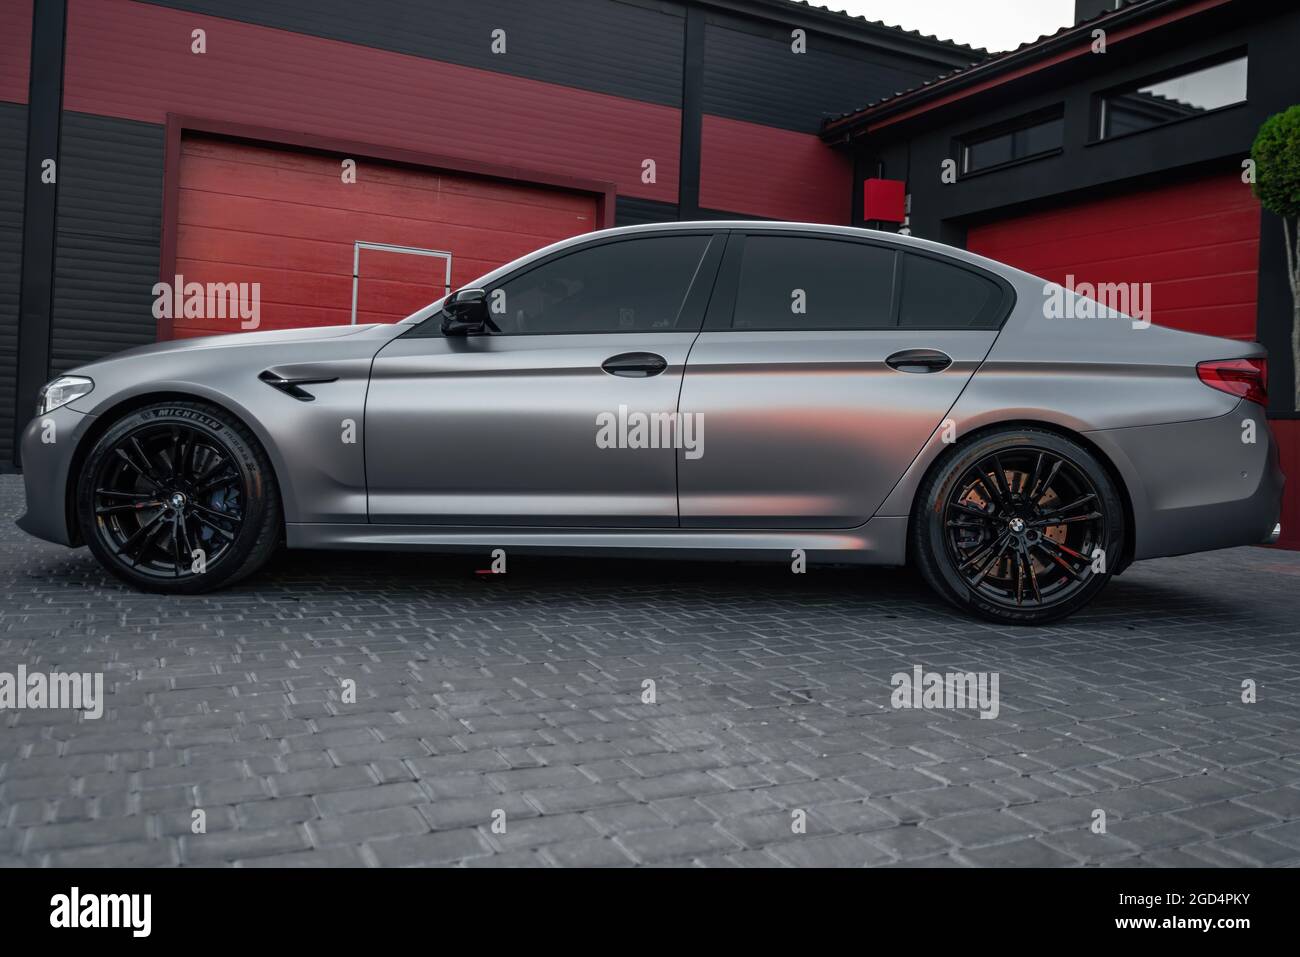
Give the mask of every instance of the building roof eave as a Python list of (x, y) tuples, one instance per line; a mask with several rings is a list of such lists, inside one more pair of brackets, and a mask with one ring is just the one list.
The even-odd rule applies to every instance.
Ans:
[(1091, 52), (1094, 29), (1107, 29), (1107, 43), (1119, 42), (1179, 20), (1231, 4), (1235, 0), (1142, 0), (1136, 3), (1099, 15), (963, 69), (956, 70), (909, 90), (899, 92), (853, 112), (825, 121), (820, 136), (827, 142), (845, 142), (855, 137), (924, 113), (958, 99), (977, 94), (1038, 71), (1046, 69)]
[(796, 20), (807, 23), (821, 32), (859, 43), (866, 41), (878, 47), (909, 56), (920, 56), (941, 64), (961, 66), (982, 60), (989, 55), (987, 50), (877, 21), (811, 3), (806, 0), (695, 0), (702, 6), (753, 17), (789, 22)]

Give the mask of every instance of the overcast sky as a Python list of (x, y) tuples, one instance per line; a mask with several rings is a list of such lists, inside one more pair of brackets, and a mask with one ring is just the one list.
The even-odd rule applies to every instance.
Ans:
[(812, 3), (891, 24), (988, 49), (992, 52), (1011, 49), (1023, 42), (1051, 33), (1073, 21), (1074, 0), (811, 0)]

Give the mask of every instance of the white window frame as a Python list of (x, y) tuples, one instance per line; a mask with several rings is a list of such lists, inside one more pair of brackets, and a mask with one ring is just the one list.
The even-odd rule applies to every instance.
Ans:
[(452, 262), (452, 253), (447, 251), (361, 241), (355, 241), (354, 246), (354, 258), (350, 324), (357, 325), (357, 314), (360, 254), (363, 249), (400, 254), (415, 255), (442, 259), (444, 263), (444, 296), (451, 293)]

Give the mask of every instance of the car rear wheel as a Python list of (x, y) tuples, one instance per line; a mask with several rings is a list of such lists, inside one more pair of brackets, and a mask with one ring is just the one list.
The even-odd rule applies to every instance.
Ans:
[(912, 530), (912, 553), (924, 577), (935, 590), (956, 605), (988, 619), (1005, 624), (1039, 624), (1066, 617), (1090, 602), (1105, 585), (1122, 555), (1125, 515), (1116, 485), (1094, 455), (1074, 441), (1041, 429), (992, 431), (954, 449), (922, 483)]
[(96, 442), (85, 462), (77, 490), (77, 515), (83, 540), (109, 572), (144, 590), (177, 593), (200, 593), (228, 585), (257, 570), (274, 551), (281, 533), (280, 501), (268, 458), (250, 430), (224, 411), (199, 403), (178, 401), (157, 404), (134, 410), (112, 425)]

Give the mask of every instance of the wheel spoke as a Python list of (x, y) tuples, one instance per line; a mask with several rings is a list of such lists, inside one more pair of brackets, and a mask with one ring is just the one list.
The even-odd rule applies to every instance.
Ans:
[(219, 475), (203, 484), (197, 486), (195, 490), (195, 494), (202, 495), (217, 489), (231, 484), (238, 481), (239, 477), (237, 473), (232, 471), (231, 473)]
[(1087, 563), (1088, 559), (1086, 556), (1074, 549), (1061, 543), (1057, 543), (1050, 539), (1046, 539), (1054, 548), (1082, 562)]
[(1052, 486), (1052, 484), (1064, 463), (1064, 459), (1056, 458), (1053, 463), (1047, 475), (1042, 481), (1040, 486), (1031, 491), (1030, 502), (1036, 505), (1040, 500)]
[(990, 471), (987, 467), (988, 458), (978, 462), (975, 468), (980, 485), (984, 488), (989, 500), (1000, 510), (1007, 510), (1009, 502), (1004, 494), (1004, 483), (995, 463), (991, 472), (992, 477), (990, 480)]
[(1050, 539), (1042, 539), (1034, 545), (1038, 547), (1053, 561), (1068, 572), (1076, 581), (1081, 582), (1085, 580), (1087, 576), (1080, 571), (1074, 568), (1061, 557), (1060, 553), (1051, 550), (1044, 546), (1044, 542), (1050, 542)]
[(125, 492), (110, 490), (99, 489), (94, 493), (98, 497), (102, 497), (119, 500), (133, 501), (153, 500), (154, 496), (150, 493), (130, 492)]
[(994, 567), (999, 564), (1010, 545), (1009, 536), (1005, 536), (1001, 547), (989, 562), (987, 562), (970, 582), (970, 586), (973, 588), (979, 585)]
[(220, 453), (213, 450), (209, 450), (212, 457), (206, 467), (194, 479), (195, 484), (198, 485), (206, 481), (220, 469), (228, 467), (229, 463)]
[(118, 548), (118, 554), (123, 555), (128, 558), (133, 567), (138, 564), (139, 559), (158, 530), (162, 519), (165, 513), (160, 511), (140, 525)]
[(1094, 493), (1089, 493), (1066, 505), (1051, 509), (1039, 518), (1048, 518), (1052, 516), (1063, 514), (1098, 498)]
[(1028, 545), (1022, 544), (1022, 555), (1036, 603), (1042, 604), (1042, 597), (1032, 558), (1029, 553), (1029, 549)]
[(174, 577), (180, 578), (185, 564), (184, 555), (181, 549), (180, 532), (182, 517), (178, 512), (173, 516), (172, 525), (172, 545), (174, 568)]
[[(965, 491), (971, 491), (977, 484), (982, 491), (982, 496), (988, 504), (992, 505), (996, 508), (999, 504), (997, 495), (994, 489), (990, 486), (988, 476), (983, 473), (980, 467), (980, 463), (976, 463), (967, 470), (962, 477), (970, 476), (973, 481), (966, 483), (963, 487)], [(967, 504), (966, 508), (977, 510)], [(980, 513), (987, 515), (986, 511)]]
[(113, 514), (121, 512), (136, 512), (150, 507), (163, 508), (163, 503), (156, 500), (144, 502), (123, 504), (111, 506), (97, 506), (94, 514), (101, 515)]
[(140, 443), (137, 437), (131, 436), (130, 443), (133, 450), (138, 456), (145, 469), (145, 475), (156, 484), (161, 485), (162, 480), (148, 454)]
[(191, 503), (191, 508), (198, 513), (233, 522), (237, 524), (242, 522), (242, 515), (238, 513), (223, 512), (195, 503)]
[(1033, 470), (1032, 476), (1028, 476), (1022, 481), (1021, 490), (1023, 496), (1026, 484), (1030, 486), (1030, 491), (1027, 497), (1027, 501), (1034, 502), (1040, 476), (1045, 457), (1045, 453), (1040, 451), (1037, 456)]
[(1027, 527), (1052, 527), (1084, 521), (1094, 521), (1102, 518), (1102, 513), (1094, 511), (1084, 515), (1059, 518), (1048, 518), (1040, 519), (1027, 523)]
[(181, 433), (179, 429), (174, 429), (172, 433), (172, 442), (168, 458), (169, 472), (169, 476), (173, 481), (178, 477), (177, 464), (179, 457), (179, 450), (181, 437)]
[(953, 504), (952, 508), (978, 517), (986, 523), (990, 522), (992, 517), (985, 511), (962, 502), (957, 502)]
[(159, 523), (149, 535), (147, 535), (141, 547), (132, 562), (133, 566), (137, 564), (143, 559), (151, 547), (156, 544), (161, 534), (167, 531), (168, 527), (165, 523)]
[(1009, 538), (1009, 533), (1003, 533), (1000, 537), (985, 544), (978, 549), (972, 554), (959, 566), (958, 571), (961, 572), (975, 564)]
[(119, 447), (115, 450), (117, 455), (121, 459), (145, 481), (156, 489), (162, 491), (162, 486), (150, 473), (147, 467), (147, 463), (143, 466), (134, 461), (130, 453), (122, 447)]
[(200, 513), (195, 512), (194, 516), (199, 522), (215, 531), (228, 540), (233, 540), (235, 537), (234, 533), (218, 525)]
[(1012, 498), (1009, 486), (1006, 481), (1005, 470), (997, 453), (994, 453), (992, 457), (994, 468), (993, 470), (994, 482), (997, 488), (1001, 502), (1004, 508), (1009, 508), (1012, 503)]
[(182, 541), (183, 547), (183, 553), (187, 561), (191, 558), (194, 549), (193, 544), (189, 534), (189, 530), (184, 516), (179, 516), (178, 526)]

